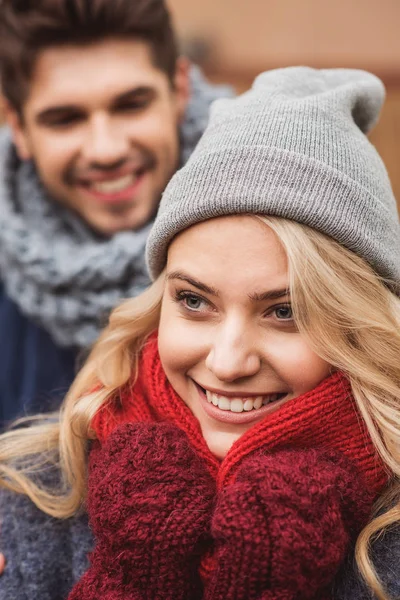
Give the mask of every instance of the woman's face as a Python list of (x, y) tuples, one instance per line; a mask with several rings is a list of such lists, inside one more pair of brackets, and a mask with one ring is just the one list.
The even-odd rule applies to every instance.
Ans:
[(168, 254), (166, 284), (162, 305), (159, 333), (159, 350), (162, 363), (170, 383), (198, 420), (204, 437), (212, 453), (222, 459), (236, 440), (244, 433), (287, 401), (313, 389), (330, 373), (330, 365), (314, 353), (304, 336), (298, 332), (291, 312), (287, 259), (284, 251), (274, 232), (260, 221), (249, 216), (229, 216), (209, 220), (196, 225), (179, 234), (170, 245)]

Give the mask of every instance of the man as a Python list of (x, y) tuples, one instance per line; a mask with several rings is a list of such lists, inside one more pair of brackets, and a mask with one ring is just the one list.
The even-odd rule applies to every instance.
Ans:
[(196, 69), (190, 69), (186, 60), (178, 56), (170, 15), (162, 0), (5, 0), (0, 3), (0, 78), (7, 126), (0, 134), (0, 340), (0, 422), (9, 422), (15, 415), (55, 409), (74, 376), (84, 350), (94, 341), (112, 308), (122, 299), (139, 293), (148, 283), (143, 254), (145, 241), (163, 189), (176, 169), (187, 160), (206, 124), (210, 102), (229, 91), (208, 86)]

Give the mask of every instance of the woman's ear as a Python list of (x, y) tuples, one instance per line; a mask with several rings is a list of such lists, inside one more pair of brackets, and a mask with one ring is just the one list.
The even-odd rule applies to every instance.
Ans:
[(5, 118), (5, 120), (11, 131), (14, 144), (15, 144), (18, 154), (21, 160), (29, 160), (32, 155), (30, 149), (26, 128), (23, 122), (23, 115), (3, 97), (1, 97), (1, 108)]
[(183, 121), (188, 102), (189, 102), (191, 92), (190, 85), (190, 78), (189, 76), (191, 63), (188, 58), (181, 56), (177, 58), (176, 69), (174, 77), (174, 89), (176, 97), (177, 117), (179, 122)]

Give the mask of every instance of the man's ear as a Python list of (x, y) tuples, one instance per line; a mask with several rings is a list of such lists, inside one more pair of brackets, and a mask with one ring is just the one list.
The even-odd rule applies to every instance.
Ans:
[(181, 56), (177, 58), (176, 69), (174, 77), (174, 87), (177, 103), (177, 114), (179, 123), (183, 121), (188, 102), (190, 98), (191, 91), (190, 86), (190, 80), (189, 76), (191, 63), (186, 57)]
[(12, 137), (19, 156), (21, 160), (29, 160), (32, 156), (29, 145), (25, 127), (21, 116), (17, 110), (3, 97), (1, 99), (1, 108), (5, 118), (5, 120), (9, 127), (12, 133)]

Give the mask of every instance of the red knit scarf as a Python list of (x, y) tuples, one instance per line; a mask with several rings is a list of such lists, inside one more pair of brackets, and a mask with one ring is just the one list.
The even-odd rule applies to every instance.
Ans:
[[(73, 600), (88, 600), (87, 589), (97, 589), (95, 582), (110, 583), (104, 564), (104, 556), (113, 556), (107, 545), (110, 534), (119, 557), (126, 543), (115, 546), (115, 541), (128, 532), (130, 551), (137, 551), (135, 540), (147, 539), (146, 516), (142, 511), (143, 502), (154, 509), (161, 522), (151, 534), (163, 531), (162, 509), (165, 493), (155, 497), (150, 483), (145, 501), (141, 496), (144, 482), (159, 471), (164, 493), (174, 481), (197, 472), (195, 466), (183, 468), (178, 474), (173, 461), (182, 455), (174, 448), (165, 456), (156, 451), (158, 463), (148, 471), (142, 459), (150, 445), (157, 449), (161, 440), (153, 438), (158, 430), (162, 436), (172, 435), (169, 429), (148, 427), (157, 422), (172, 423), (175, 437), (183, 429), (204, 472), (204, 463), (216, 484), (217, 507), (208, 516), (203, 492), (196, 492), (204, 477), (199, 473), (192, 484), (187, 482), (180, 488), (196, 495), (190, 501), (189, 520), (196, 515), (209, 517), (213, 543), (202, 551), (198, 570), (186, 577), (196, 594), (200, 594), (196, 577), (201, 576), (205, 591), (204, 600), (231, 600), (248, 597), (267, 600), (293, 600), (303, 590), (308, 590), (306, 597), (320, 600), (330, 597), (327, 581), (345, 555), (349, 540), (364, 524), (374, 499), (388, 482), (388, 476), (356, 407), (348, 380), (341, 372), (331, 375), (313, 390), (289, 401), (245, 433), (233, 445), (222, 462), (212, 455), (203, 438), (198, 421), (168, 382), (159, 358), (157, 338), (154, 334), (147, 342), (141, 354), (137, 381), (128, 385), (100, 409), (92, 424), (100, 443), (94, 453), (89, 490), (92, 523), (98, 524), (99, 544), (93, 558), (93, 564)], [(142, 583), (147, 590), (160, 586), (158, 571), (152, 584), (147, 579), (148, 566), (138, 567), (149, 553), (140, 551), (133, 562), (136, 566), (134, 585)], [(183, 509), (172, 512), (178, 520), (184, 520), (179, 536), (173, 526), (164, 536), (180, 540), (183, 532), (198, 531), (183, 519), (186, 513)], [(332, 530), (332, 518), (338, 529), (330, 547), (324, 533)], [(169, 580), (181, 564), (181, 558), (171, 566), (164, 565)], [(133, 501), (135, 519), (122, 522), (119, 516), (128, 514)], [(110, 515), (117, 515), (117, 526), (103, 530)], [(332, 482), (337, 496), (344, 500), (339, 508), (329, 491)], [(310, 499), (313, 504), (314, 518), (304, 508)], [(343, 469), (342, 461), (353, 463), (353, 472)], [(324, 465), (323, 455), (333, 456), (333, 462)], [(175, 582), (170, 582), (173, 593), (161, 597), (175, 597)], [(307, 576), (311, 564), (314, 570), (311, 581)], [(143, 467), (132, 470), (132, 460)], [(254, 537), (249, 538), (248, 530), (250, 522)], [(148, 424), (138, 429), (132, 426), (138, 423)], [(264, 509), (271, 512), (266, 523)], [(166, 511), (170, 520), (170, 506), (167, 502)], [(153, 562), (159, 565), (160, 557), (156, 556)], [(96, 451), (101, 454), (97, 467)], [(236, 544), (238, 537), (243, 539), (243, 544)], [(294, 547), (298, 558), (293, 562)], [(181, 598), (193, 597), (182, 592)], [(202, 509), (196, 510), (198, 498)], [(318, 552), (319, 543), (325, 549)], [(131, 572), (131, 562), (125, 569)], [(307, 516), (303, 522), (302, 509)], [(265, 592), (258, 594), (256, 588)]]
[(158, 352), (157, 336), (152, 336), (147, 342), (140, 359), (139, 376), (134, 385), (126, 386), (119, 396), (106, 404), (94, 418), (92, 425), (100, 442), (104, 442), (119, 424), (133, 422), (149, 422), (170, 421), (185, 431), (193, 447), (205, 462), (220, 488), (233, 481), (237, 468), (243, 459), (258, 450), (273, 450), (320, 447), (340, 451), (356, 464), (371, 491), (378, 495), (388, 482), (388, 474), (375, 449), (353, 399), (350, 384), (343, 374), (335, 373), (326, 379), (312, 391), (289, 401), (245, 433), (231, 448), (222, 463), (210, 452), (203, 438), (198, 421), (170, 385), (163, 370)]

